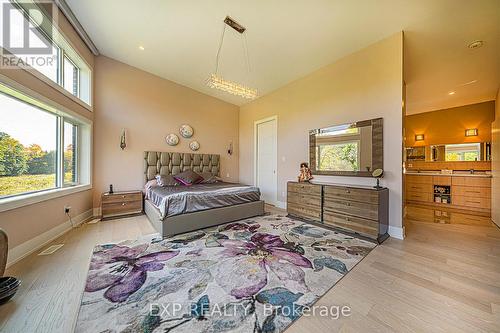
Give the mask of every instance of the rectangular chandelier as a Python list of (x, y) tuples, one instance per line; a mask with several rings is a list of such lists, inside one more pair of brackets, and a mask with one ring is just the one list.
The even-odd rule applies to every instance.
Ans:
[(207, 85), (212, 88), (218, 89), (234, 95), (240, 96), (249, 99), (253, 99), (257, 97), (257, 90), (242, 85), (238, 83), (226, 80), (219, 76), (215, 74), (211, 74), (207, 81)]

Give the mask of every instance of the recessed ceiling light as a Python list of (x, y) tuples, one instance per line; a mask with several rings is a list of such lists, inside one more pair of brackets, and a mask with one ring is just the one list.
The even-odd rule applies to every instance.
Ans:
[(467, 46), (471, 49), (474, 49), (482, 47), (484, 43), (482, 40), (477, 40), (475, 41), (474, 41)]
[(139, 46), (139, 48), (141, 51), (145, 50), (144, 46), (140, 45), (142, 46)]
[(457, 92), (454, 91), (451, 91), (447, 94), (449, 95), (453, 95)]

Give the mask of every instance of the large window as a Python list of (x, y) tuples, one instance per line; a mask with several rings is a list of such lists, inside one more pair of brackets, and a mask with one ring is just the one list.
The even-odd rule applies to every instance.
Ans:
[[(0, 45), (2, 49), (2, 54), (8, 56), (9, 62), (2, 63), (2, 66), (14, 64), (23, 68), (33, 69), (42, 74), (44, 78), (53, 82), (88, 105), (91, 105), (91, 72), (89, 67), (80, 55), (74, 50), (60, 31), (52, 22), (44, 10), (39, 11), (45, 18), (43, 22), (51, 22), (46, 24), (36, 24), (41, 18), (34, 18), (35, 14), (32, 9), (36, 4), (27, 5), (30, 1), (26, 0), (20, 1), (0, 0), (0, 18), (8, 11), (9, 25), (0, 27)], [(51, 52), (39, 51), (39, 53), (33, 50), (38, 48), (42, 49), (46, 44), (50, 46)], [(4, 40), (3, 30), (8, 29), (8, 39)]]
[(6, 86), (0, 84), (0, 199), (30, 193), (60, 188), (70, 187), (82, 184), (89, 183), (90, 126), (71, 116), (65, 114)]

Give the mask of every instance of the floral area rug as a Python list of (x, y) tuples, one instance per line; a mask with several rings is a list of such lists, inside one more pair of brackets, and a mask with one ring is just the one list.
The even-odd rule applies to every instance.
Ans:
[(281, 332), (333, 286), (354, 266), (376, 246), (369, 242), (279, 215), (270, 215), (248, 219), (163, 240), (141, 241), (126, 241), (116, 244), (98, 245), (93, 252), (76, 327), (77, 332)]

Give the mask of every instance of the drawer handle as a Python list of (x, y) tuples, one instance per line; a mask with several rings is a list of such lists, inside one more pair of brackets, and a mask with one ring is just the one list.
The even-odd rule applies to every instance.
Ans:
[(122, 195), (122, 198), (125, 198), (126, 196), (127, 195)]
[(346, 193), (350, 193), (350, 190), (348, 189), (345, 190)]
[(473, 203), (480, 204), (480, 202), (478, 201), (465, 201), (468, 203)]
[(348, 217), (347, 217), (344, 219), (348, 222), (350, 222), (350, 218)]
[(478, 191), (464, 191), (467, 193), (481, 193)]
[(120, 204), (123, 206), (124, 206), (127, 204), (125, 203)]
[(345, 203), (346, 206), (350, 206), (350, 203), (348, 202)]

